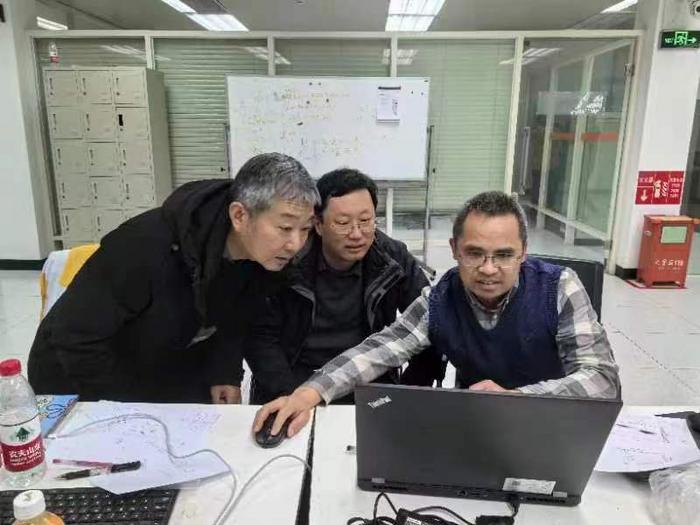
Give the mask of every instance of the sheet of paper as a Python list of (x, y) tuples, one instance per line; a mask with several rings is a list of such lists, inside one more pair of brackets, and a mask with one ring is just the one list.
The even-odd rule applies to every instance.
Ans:
[(685, 419), (660, 417), (649, 415), (632, 415), (621, 413), (610, 434), (596, 465), (595, 470), (603, 472), (643, 472), (676, 466), (700, 460), (700, 452), (689, 430)]
[(174, 459), (169, 456), (165, 442), (165, 432), (156, 421), (145, 419), (128, 419), (128, 415), (145, 414), (157, 417), (167, 426), (173, 453), (177, 455), (185, 455), (205, 447), (206, 437), (219, 417), (216, 407), (176, 405), (126, 404), (109, 402), (100, 402), (76, 413), (61, 430), (58, 436), (65, 435), (87, 423), (114, 417), (123, 417), (112, 422), (95, 425), (73, 436), (47, 440), (47, 458), (50, 463), (53, 458), (72, 459), (83, 459), (119, 463), (140, 460), (143, 466), (136, 471), (90, 477), (91, 484), (119, 494), (156, 487), (177, 484), (213, 476), (227, 472), (226, 466), (212, 454), (203, 453), (189, 459)]
[(377, 121), (400, 121), (400, 107), (399, 102), (401, 93), (400, 88), (385, 88), (379, 87), (377, 93)]

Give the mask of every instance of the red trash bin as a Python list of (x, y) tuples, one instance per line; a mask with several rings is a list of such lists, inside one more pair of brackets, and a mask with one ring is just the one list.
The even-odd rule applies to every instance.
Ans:
[(694, 228), (700, 221), (686, 216), (645, 215), (637, 276), (638, 280), (649, 287), (656, 285), (677, 285), (684, 288), (687, 275), (687, 270)]

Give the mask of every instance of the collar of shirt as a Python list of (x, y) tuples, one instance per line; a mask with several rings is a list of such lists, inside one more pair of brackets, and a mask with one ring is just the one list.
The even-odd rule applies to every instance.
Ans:
[(331, 267), (327, 262), (324, 257), (322, 253), (319, 253), (317, 264), (317, 270), (320, 272), (329, 272), (338, 275), (349, 276), (351, 275), (360, 277), (362, 274), (362, 268), (361, 261), (356, 262), (353, 266), (346, 270), (337, 270)]
[(471, 291), (465, 288), (466, 294), (472, 307), (481, 311), (490, 316), (499, 315), (503, 312), (519, 285), (519, 278), (514, 284), (514, 285), (498, 304), (495, 308), (491, 309), (483, 305)]

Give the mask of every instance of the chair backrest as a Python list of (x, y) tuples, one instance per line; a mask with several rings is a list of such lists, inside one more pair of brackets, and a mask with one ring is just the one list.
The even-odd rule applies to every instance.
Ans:
[(591, 301), (593, 308), (598, 316), (599, 323), (601, 321), (602, 299), (604, 272), (604, 265), (600, 262), (596, 261), (546, 255), (541, 255), (531, 254), (531, 256), (546, 262), (570, 268), (576, 272), (588, 295)]
[(40, 318), (44, 317), (63, 293), (88, 258), (99, 248), (99, 244), (88, 244), (69, 249), (50, 252), (45, 262), (40, 277), (40, 289), (42, 304)]

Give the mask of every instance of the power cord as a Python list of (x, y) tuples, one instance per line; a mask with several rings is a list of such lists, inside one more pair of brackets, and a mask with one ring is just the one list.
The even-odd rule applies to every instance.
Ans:
[(115, 421), (122, 421), (130, 419), (137, 419), (154, 421), (164, 430), (166, 451), (171, 459), (187, 459), (203, 453), (209, 453), (215, 456), (225, 465), (233, 481), (233, 486), (230, 495), (221, 511), (214, 521), (212, 525), (223, 525), (233, 512), (242, 498), (245, 494), (254, 480), (259, 476), (264, 469), (277, 460), (287, 458), (292, 458), (302, 463), (310, 473), (310, 468), (305, 460), (295, 455), (289, 454), (283, 454), (272, 458), (265, 463), (250, 477), (235, 498), (238, 480), (234, 470), (226, 460), (216, 451), (212, 449), (202, 449), (186, 455), (178, 455), (173, 452), (170, 435), (167, 425), (157, 417), (142, 413), (134, 413), (97, 420), (86, 424), (68, 432), (47, 436), (46, 440), (61, 439), (72, 437), (90, 427)]
[[(394, 504), (386, 493), (380, 492), (375, 500), (372, 518), (352, 517), (347, 521), (345, 525), (463, 525), (512, 525), (519, 510), (519, 502), (507, 502), (512, 511), (512, 516), (494, 516), (486, 515), (478, 516), (474, 524), (450, 509), (442, 506), (429, 506), (411, 510), (407, 510), (402, 508), (397, 510)], [(384, 516), (378, 516), (378, 508), (379, 502), (384, 497), (394, 513), (395, 518)], [(459, 523), (444, 518), (436, 514), (427, 513), (436, 511), (457, 519)]]

